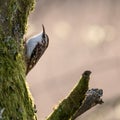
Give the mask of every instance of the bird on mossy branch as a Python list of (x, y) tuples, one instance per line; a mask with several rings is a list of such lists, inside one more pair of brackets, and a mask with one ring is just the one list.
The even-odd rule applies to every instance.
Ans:
[(30, 70), (34, 67), (39, 60), (40, 58), (43, 54), (47, 48), (49, 44), (49, 38), (45, 31), (45, 28), (43, 24), (42, 27), (43, 31), (41, 33), (34, 36), (27, 40), (25, 44), (25, 49), (26, 63), (26, 75), (28, 74)]

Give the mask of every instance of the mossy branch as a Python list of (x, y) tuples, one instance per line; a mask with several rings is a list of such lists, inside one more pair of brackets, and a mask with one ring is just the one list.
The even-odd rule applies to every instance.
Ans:
[(98, 104), (99, 104), (103, 103), (102, 99), (99, 97), (101, 97), (103, 93), (101, 89), (100, 90), (98, 89), (94, 89), (88, 90), (90, 76), (91, 72), (89, 71), (85, 71), (82, 75), (82, 76), (79, 82), (75, 87), (68, 97), (62, 101), (59, 105), (54, 111), (47, 119), (48, 120), (73, 120), (77, 117), (85, 112), (89, 109)]
[(103, 94), (103, 90), (101, 89), (90, 89), (92, 90), (88, 90), (86, 93), (85, 99), (84, 99), (82, 104), (76, 112), (71, 118), (70, 120), (74, 120), (88, 110), (93, 107), (97, 105), (97, 104), (101, 104), (104, 103), (102, 99), (101, 98)]
[(83, 100), (84, 100), (85, 96), (86, 91), (87, 93), (89, 81), (91, 72), (89, 71), (85, 71), (82, 75), (82, 77), (77, 85), (66, 99), (65, 99), (59, 104), (58, 108), (56, 108), (52, 114), (46, 119), (49, 120), (69, 120), (69, 119), (78, 109), (81, 105)]

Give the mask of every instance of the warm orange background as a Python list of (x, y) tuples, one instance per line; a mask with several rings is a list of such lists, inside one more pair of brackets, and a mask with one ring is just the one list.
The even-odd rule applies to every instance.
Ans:
[(42, 57), (39, 62), (29, 74), (27, 78), (28, 83), (37, 106), (39, 120), (43, 120), (52, 110), (53, 106), (54, 106), (67, 95), (73, 87), (78, 81), (82, 73), (86, 70), (91, 70), (92, 72), (90, 83), (90, 88), (101, 88), (104, 90), (104, 94), (103, 99), (105, 101), (114, 97), (120, 95), (120, 49), (120, 0), (38, 0), (35, 9), (31, 14), (29, 18), (28, 27), (27, 33), (25, 37), (29, 38), (29, 37), (38, 33), (42, 30), (41, 24), (44, 24), (46, 31), (49, 36), (50, 42), (48, 49)]

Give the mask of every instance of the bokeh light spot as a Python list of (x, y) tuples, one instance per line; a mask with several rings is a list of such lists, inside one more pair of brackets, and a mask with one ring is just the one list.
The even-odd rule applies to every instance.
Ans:
[(56, 37), (57, 36), (61, 39), (67, 39), (67, 37), (68, 37), (71, 30), (71, 27), (69, 23), (64, 21), (60, 21), (56, 23), (53, 29), (54, 33), (55, 35), (56, 33)]
[(87, 44), (89, 44), (91, 46), (95, 46), (100, 44), (105, 40), (106, 36), (106, 32), (104, 28), (100, 26), (96, 25), (91, 25), (90, 27), (89, 25), (86, 31), (85, 42), (86, 40)]

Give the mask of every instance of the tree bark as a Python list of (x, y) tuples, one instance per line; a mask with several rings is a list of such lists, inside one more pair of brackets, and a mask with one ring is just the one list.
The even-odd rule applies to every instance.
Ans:
[(26, 77), (25, 73), (26, 69), (25, 66), (24, 57), (23, 36), (25, 32), (27, 21), (28, 16), (30, 11), (33, 9), (34, 1), (35, 0), (3, 0), (5, 1), (0, 0), (0, 114), (1, 112), (0, 118), (6, 120), (35, 120), (36, 118), (34, 108), (34, 104), (29, 91), (25, 82), (25, 77)]
[(84, 100), (86, 92), (87, 92), (89, 83), (90, 76), (91, 72), (89, 71), (85, 71), (82, 75), (82, 76), (79, 82), (72, 91), (69, 96), (60, 103), (57, 109), (55, 109), (55, 111), (49, 116), (47, 120), (69, 120), (75, 113), (80, 107), (82, 105), (82, 101)]

